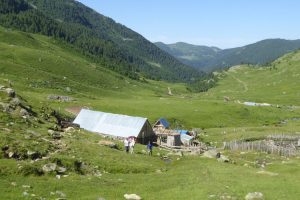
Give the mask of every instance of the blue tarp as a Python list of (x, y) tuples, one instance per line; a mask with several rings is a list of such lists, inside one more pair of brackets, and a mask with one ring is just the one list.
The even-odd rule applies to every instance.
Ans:
[(191, 141), (193, 138), (194, 137), (184, 134), (180, 134), (180, 138), (182, 142), (183, 143)]
[(174, 130), (177, 132), (181, 134), (188, 134), (188, 130)]
[(165, 128), (169, 128), (169, 123), (166, 119), (162, 118), (160, 118), (159, 121)]

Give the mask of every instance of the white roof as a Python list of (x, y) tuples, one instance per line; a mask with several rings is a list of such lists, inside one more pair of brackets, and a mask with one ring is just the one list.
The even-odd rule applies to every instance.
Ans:
[(82, 128), (89, 131), (94, 132), (110, 135), (122, 137), (126, 137), (133, 136), (137, 137), (144, 125), (147, 120), (146, 118), (136, 117), (129, 116), (109, 113), (100, 112), (82, 109), (76, 118), (73, 123), (78, 124)]

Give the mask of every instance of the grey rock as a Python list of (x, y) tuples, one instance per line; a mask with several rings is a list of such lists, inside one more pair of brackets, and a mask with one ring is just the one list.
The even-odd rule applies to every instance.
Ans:
[(13, 106), (19, 106), (21, 104), (21, 100), (17, 97), (16, 97), (14, 98), (10, 101), (10, 104)]
[(5, 90), (9, 97), (13, 97), (11, 98), (15, 97), (15, 91), (11, 88), (6, 88)]
[(143, 199), (139, 196), (135, 194), (125, 194), (124, 197), (125, 199), (130, 200), (140, 200)]
[(264, 197), (262, 193), (260, 192), (251, 192), (253, 193), (249, 193), (245, 196), (245, 200), (264, 200)]
[(58, 167), (57, 171), (60, 173), (64, 173), (68, 170), (64, 167)]
[(45, 172), (51, 172), (56, 170), (57, 165), (54, 163), (49, 163), (45, 165), (42, 167), (42, 170)]
[(216, 158), (217, 152), (218, 154), (217, 150), (213, 149), (214, 150), (209, 150), (204, 152), (203, 156), (209, 158)]
[(11, 158), (15, 156), (15, 153), (13, 152), (9, 152), (8, 156), (10, 157), (8, 158)]
[(66, 194), (61, 191), (56, 191), (55, 194), (61, 197), (66, 197)]
[(29, 115), (28, 111), (22, 108), (19, 113), (20, 113), (20, 116), (28, 116)]
[(223, 155), (221, 155), (219, 159), (218, 157), (218, 161), (221, 162), (228, 162), (231, 160), (229, 158)]

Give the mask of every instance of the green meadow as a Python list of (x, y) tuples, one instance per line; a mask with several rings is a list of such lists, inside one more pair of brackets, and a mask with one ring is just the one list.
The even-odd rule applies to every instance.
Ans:
[[(51, 127), (55, 127), (55, 118), (47, 117), (52, 109), (67, 117), (74, 118), (75, 116), (67, 111), (68, 108), (87, 107), (91, 109), (107, 112), (146, 117), (153, 123), (160, 117), (165, 117), (176, 128), (186, 129), (201, 128), (200, 140), (215, 146), (222, 146), (223, 141), (258, 138), (273, 134), (300, 135), (300, 121), (291, 119), (300, 118), (300, 52), (290, 53), (267, 66), (236, 66), (226, 71), (219, 72), (217, 86), (204, 93), (190, 93), (185, 84), (148, 80), (135, 81), (108, 70), (74, 51), (65, 44), (43, 36), (19, 32), (8, 29), (0, 28), (0, 85), (12, 87), (25, 104), (31, 107), (36, 115), (28, 120), (0, 111), (0, 143), (2, 150), (0, 154), (0, 199), (124, 199), (123, 195), (127, 193), (136, 193), (144, 199), (244, 199), (248, 192), (260, 192), (264, 194), (265, 199), (299, 199), (300, 163), (299, 157), (288, 158), (257, 152), (221, 152), (232, 160), (226, 164), (202, 156), (176, 155), (155, 147), (153, 157), (145, 155), (145, 146), (138, 144), (134, 155), (126, 155), (120, 142), (116, 141), (117, 147), (113, 148), (98, 143), (109, 139), (80, 130), (64, 134), (59, 141), (54, 140), (47, 131)], [(29, 151), (39, 152), (44, 158), (34, 162), (31, 158), (17, 159), (8, 159), (3, 149), (6, 146), (22, 155)], [(58, 180), (55, 173), (42, 174), (42, 166), (50, 162), (68, 168)], [(74, 101), (62, 102), (48, 99), (49, 95), (62, 95), (72, 97)], [(259, 107), (245, 106), (244, 102), (268, 103), (273, 106)], [(9, 102), (10, 98), (0, 91), (0, 102)], [(168, 87), (171, 87), (172, 95), (168, 95)], [(267, 164), (263, 169), (260, 164), (263, 161)], [(168, 156), (167, 161), (163, 156)]]

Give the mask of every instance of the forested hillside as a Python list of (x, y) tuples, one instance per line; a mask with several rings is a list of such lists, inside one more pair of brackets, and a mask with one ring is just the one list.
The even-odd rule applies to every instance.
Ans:
[(178, 61), (135, 32), (116, 22), (100, 14), (78, 2), (73, 0), (54, 0), (50, 1), (44, 0), (0, 0), (0, 25), (9, 28), (16, 29), (27, 32), (38, 33), (56, 38), (103, 66), (134, 79), (139, 79), (143, 77), (158, 80), (178, 81), (190, 82), (206, 75), (205, 74), (183, 64)]
[(186, 64), (205, 71), (211, 71), (228, 67), (241, 64), (266, 64), (271, 62), (287, 53), (291, 52), (300, 48), (300, 40), (267, 39), (259, 42), (241, 47), (222, 50), (216, 47), (198, 46), (180, 42), (173, 44), (165, 44), (160, 42), (156, 43), (158, 47), (172, 55), (182, 62)]

